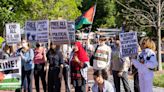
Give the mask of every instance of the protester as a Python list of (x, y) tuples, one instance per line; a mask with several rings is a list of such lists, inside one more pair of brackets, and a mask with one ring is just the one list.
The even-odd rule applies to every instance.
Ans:
[(128, 70), (130, 66), (130, 61), (129, 57), (124, 57), (122, 58), (120, 54), (120, 42), (118, 38), (117, 38), (115, 43), (116, 45), (115, 49), (113, 49), (111, 59), (111, 64), (110, 68), (111, 74), (113, 74), (114, 83), (116, 91), (117, 92), (121, 92), (120, 89), (120, 80), (122, 80), (125, 91), (126, 92), (131, 92), (130, 87), (128, 81)]
[(6, 59), (10, 57), (11, 47), (9, 45), (5, 44), (5, 46), (3, 48), (2, 55), (1, 59)]
[(49, 63), (48, 78), (48, 92), (60, 92), (61, 90), (61, 81), (63, 69), (63, 56), (61, 51), (60, 50), (60, 45), (56, 45), (52, 42), (51, 42), (49, 51), (48, 51), (46, 55), (47, 57), (47, 59)]
[(153, 92), (153, 79), (154, 75), (153, 73), (158, 64), (157, 62), (155, 50), (156, 48), (154, 41), (147, 37), (143, 38), (140, 43), (142, 51), (140, 55), (139, 53), (138, 59), (132, 59), (134, 66), (138, 69), (139, 77), (139, 82), (140, 92)]
[(34, 56), (34, 52), (33, 51), (30, 47), (30, 44), (24, 39), (22, 39), (22, 48), (19, 54), (20, 54), (22, 61), (21, 59), (22, 63), (22, 87), (24, 82), (25, 76), (27, 79), (28, 92), (32, 92), (32, 77), (34, 66), (33, 60)]
[(109, 68), (111, 57), (111, 48), (105, 44), (106, 40), (106, 37), (101, 35), (99, 39), (99, 43), (100, 42), (96, 47), (94, 52), (96, 53), (93, 53), (94, 57), (93, 62), (93, 69), (96, 70), (106, 69), (107, 71), (108, 66)]
[(46, 78), (45, 80), (46, 76), (46, 67), (45, 69), (46, 65), (45, 67), (47, 59), (46, 58), (46, 48), (42, 47), (41, 44), (42, 43), (37, 42), (36, 44), (36, 48), (34, 50), (34, 65), (35, 63), (34, 71), (34, 75), (36, 90), (36, 92), (40, 92), (39, 83), (39, 78), (41, 78), (42, 83), (44, 92), (46, 92)]
[[(140, 92), (139, 85), (139, 79), (138, 72), (137, 68), (134, 67), (134, 64), (133, 66), (131, 62), (132, 67), (131, 65), (132, 69), (132, 74), (130, 75), (133, 75), (134, 83), (134, 92)], [(141, 52), (141, 49), (139, 45), (138, 50), (138, 54), (142, 53)], [(137, 54), (136, 57), (138, 56)]]
[(87, 68), (89, 64), (89, 56), (88, 58), (87, 54), (82, 46), (80, 42), (75, 42), (74, 52), (73, 57), (71, 61), (71, 82), (75, 88), (75, 92), (86, 92), (86, 88), (87, 76)]
[(92, 88), (92, 92), (114, 92), (114, 89), (112, 85), (108, 80), (107, 82), (108, 76), (108, 75), (106, 71), (107, 70), (102, 69), (104, 70), (96, 70), (93, 75), (95, 82)]

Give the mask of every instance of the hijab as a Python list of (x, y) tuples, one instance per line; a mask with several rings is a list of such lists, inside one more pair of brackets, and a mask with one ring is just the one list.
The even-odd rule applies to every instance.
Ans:
[(84, 62), (82, 63), (89, 62), (89, 58), (86, 52), (82, 46), (80, 42), (75, 42), (75, 46), (79, 47), (78, 48), (78, 52), (77, 50), (75, 53), (80, 61)]

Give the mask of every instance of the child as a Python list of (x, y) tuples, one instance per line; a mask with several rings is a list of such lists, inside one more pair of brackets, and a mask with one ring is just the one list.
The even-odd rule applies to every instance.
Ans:
[(142, 39), (140, 44), (141, 46), (142, 51), (139, 55), (137, 61), (136, 59), (132, 59), (134, 65), (138, 70), (139, 76), (139, 80), (140, 92), (153, 92), (153, 79), (154, 75), (153, 72), (155, 71), (153, 71), (157, 66), (158, 65), (156, 57), (155, 49), (155, 47), (156, 49), (155, 44), (150, 38), (147, 37), (143, 39), (143, 41)]

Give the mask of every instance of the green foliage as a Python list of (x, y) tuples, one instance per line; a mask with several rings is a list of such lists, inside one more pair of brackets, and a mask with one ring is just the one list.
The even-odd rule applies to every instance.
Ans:
[(26, 20), (30, 20), (47, 19), (56, 19), (61, 18), (69, 20), (75, 20), (79, 15), (80, 17), (81, 13), (78, 7), (81, 6), (81, 1), (83, 0), (1, 0), (0, 3), (0, 32), (2, 36), (2, 32), (4, 29), (5, 23), (13, 22), (17, 22), (21, 24), (23, 26)]
[(97, 4), (96, 11), (93, 24), (93, 29), (94, 29), (101, 27), (103, 28), (116, 27), (121, 25), (117, 25), (117, 20), (115, 19), (119, 16), (119, 12), (118, 14), (116, 7), (116, 3), (115, 0), (83, 0), (82, 5), (83, 6), (79, 8), (83, 13), (89, 9), (92, 5)]
[(155, 85), (153, 86), (164, 87), (164, 74), (162, 74), (155, 76), (153, 83)]

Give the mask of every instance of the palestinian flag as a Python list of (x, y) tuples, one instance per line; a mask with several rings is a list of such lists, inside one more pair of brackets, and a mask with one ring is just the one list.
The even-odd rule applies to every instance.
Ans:
[(82, 27), (83, 24), (92, 24), (94, 18), (96, 7), (96, 5), (93, 6), (87, 11), (82, 15), (75, 20), (75, 28), (76, 30)]

